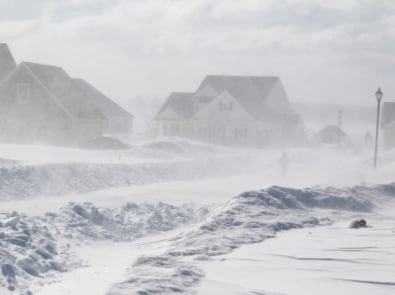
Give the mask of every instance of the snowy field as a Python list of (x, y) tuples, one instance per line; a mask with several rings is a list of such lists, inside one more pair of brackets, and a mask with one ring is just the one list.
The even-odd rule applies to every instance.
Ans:
[[(318, 294), (354, 294), (395, 294), (395, 282), (391, 277), (395, 270), (394, 256), (395, 228), (393, 217), (395, 196), (395, 151), (381, 151), (378, 170), (372, 168), (372, 150), (349, 147), (338, 148), (325, 146), (285, 149), (290, 160), (289, 170), (285, 178), (281, 173), (278, 161), (283, 151), (271, 149), (233, 149), (179, 140), (167, 141), (137, 142), (129, 150), (111, 151), (80, 150), (43, 146), (0, 145), (0, 294), (28, 294), (51, 295), (74, 294), (208, 294)], [(348, 228), (350, 221), (357, 218), (366, 218), (370, 227), (356, 230)]]
[(395, 288), (395, 281), (393, 275), (395, 268), (395, 243), (394, 202), (387, 204), (393, 208), (386, 212), (380, 211), (376, 214), (360, 214), (354, 217), (364, 217), (370, 221), (370, 227), (362, 230), (350, 230), (348, 221), (340, 221), (327, 226), (316, 228), (305, 228), (279, 233), (275, 239), (271, 239), (259, 244), (248, 245), (220, 258), (214, 262), (205, 263), (200, 266), (205, 272), (208, 279), (203, 281), (198, 290), (198, 294), (318, 294), (378, 294), (394, 294)]

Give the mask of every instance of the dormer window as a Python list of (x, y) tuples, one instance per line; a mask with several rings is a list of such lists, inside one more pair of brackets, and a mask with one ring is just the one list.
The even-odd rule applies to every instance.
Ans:
[(16, 98), (17, 102), (22, 104), (27, 103), (30, 101), (30, 84), (26, 83), (18, 83), (16, 86)]

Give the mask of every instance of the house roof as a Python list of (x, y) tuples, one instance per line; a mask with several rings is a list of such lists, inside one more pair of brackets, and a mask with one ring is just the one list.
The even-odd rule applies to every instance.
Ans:
[(68, 74), (60, 67), (27, 62), (22, 62), (19, 66), (25, 66), (49, 93), (54, 101), (69, 115), (79, 118), (90, 119), (104, 119), (105, 117), (103, 113), (94, 105), (89, 105), (84, 99), (82, 94), (76, 86), (74, 85), (72, 80)]
[(381, 120), (381, 128), (385, 128), (386, 127), (392, 123), (395, 122), (395, 102), (384, 102), (383, 107), (383, 114)]
[(279, 77), (271, 76), (236, 76), (214, 75), (207, 75), (204, 79), (196, 91), (197, 93), (208, 86), (210, 87), (218, 93), (222, 92), (225, 90), (229, 92), (251, 115), (257, 119), (272, 117), (275, 115), (267, 106), (267, 98), (276, 83), (280, 81)]
[(213, 75), (207, 75), (194, 93), (175, 92), (171, 93), (156, 117), (168, 107), (172, 109), (182, 118), (187, 119), (192, 117), (196, 111), (194, 106), (195, 102), (204, 103), (209, 103), (216, 97), (225, 91), (227, 92), (238, 101), (251, 116), (258, 120), (281, 121), (290, 120), (290, 114), (281, 114), (270, 108), (268, 101), (273, 89), (276, 85), (281, 87), (279, 93), (277, 87), (277, 92), (273, 99), (277, 99), (280, 94), (282, 101), (288, 101), (288, 97), (282, 87), (279, 77), (271, 76), (235, 76)]
[(16, 64), (14, 59), (9, 49), (7, 44), (3, 43), (0, 43), (0, 81), (2, 81), (12, 70), (16, 68)]
[(157, 118), (159, 114), (163, 112), (165, 109), (170, 108), (181, 118), (186, 119), (190, 118), (193, 116), (195, 109), (194, 101), (192, 98), (194, 94), (195, 93), (177, 92), (172, 92), (167, 99), (164, 104), (159, 111), (155, 118)]
[(342, 130), (337, 126), (333, 125), (328, 125), (315, 134), (314, 139), (315, 142), (328, 143), (334, 144), (339, 142), (339, 139), (343, 140), (344, 139), (348, 137), (348, 135)]
[(63, 111), (68, 116), (89, 119), (103, 119), (111, 117), (125, 117), (134, 118), (131, 114), (118, 105), (87, 82), (81, 79), (72, 79), (61, 67), (28, 62), (21, 62), (18, 68), (6, 43), (0, 43), (0, 82), (5, 83), (9, 74), (18, 70), (26, 70), (43, 88), (53, 100)]
[(128, 117), (133, 118), (134, 116), (128, 112), (109, 98), (83, 79), (77, 78), (78, 79), (73, 79), (73, 83), (79, 90), (81, 94), (84, 93), (84, 98), (88, 100), (91, 104), (96, 106), (105, 116), (110, 117)]
[(94, 119), (104, 119), (110, 117), (126, 117), (124, 116), (134, 117), (133, 116), (116, 104), (103, 94), (87, 82), (81, 79), (73, 79), (60, 67), (27, 62), (22, 62), (20, 66), (26, 66), (38, 80), (49, 92), (54, 100), (69, 114), (77, 118)]

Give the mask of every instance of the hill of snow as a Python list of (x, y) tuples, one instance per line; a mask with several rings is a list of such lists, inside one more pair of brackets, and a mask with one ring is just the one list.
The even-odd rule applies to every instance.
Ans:
[(327, 188), (323, 189), (310, 189), (300, 190), (276, 187), (254, 192), (245, 193), (233, 199), (226, 204), (214, 210), (208, 218), (191, 230), (178, 235), (166, 251), (159, 256), (145, 256), (138, 259), (133, 265), (130, 278), (126, 281), (114, 286), (107, 294), (115, 295), (132, 294), (171, 294), (175, 292), (194, 293), (194, 288), (204, 276), (204, 271), (197, 267), (195, 261), (211, 261), (211, 257), (229, 253), (243, 245), (261, 242), (266, 239), (274, 237), (275, 233), (286, 230), (328, 224), (335, 220), (348, 217), (356, 212), (365, 213), (372, 211), (375, 205), (369, 200), (382, 200), (395, 196), (395, 184), (374, 187), (355, 187), (344, 189)]

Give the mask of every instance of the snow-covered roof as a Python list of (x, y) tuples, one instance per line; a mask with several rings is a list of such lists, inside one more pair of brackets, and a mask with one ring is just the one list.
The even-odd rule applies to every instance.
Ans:
[(16, 64), (14, 59), (9, 49), (7, 44), (3, 43), (0, 43), (0, 81), (2, 81), (12, 70), (16, 68)]
[[(226, 90), (254, 117), (261, 120), (262, 116), (267, 117), (271, 113), (267, 106), (267, 100), (269, 95), (276, 83), (280, 81), (280, 78), (275, 76), (236, 76), (214, 75), (207, 75), (198, 88), (197, 92), (209, 86), (218, 93), (220, 93)], [(288, 100), (284, 91), (285, 100)]]
[(126, 117), (133, 118), (133, 116), (83, 79), (73, 79), (65, 72), (63, 68), (57, 66), (28, 62), (22, 62), (17, 66), (7, 45), (8, 44), (0, 43), (0, 82), (6, 83), (11, 74), (19, 70), (27, 70), (37, 83), (39, 83), (58, 106), (63, 110), (66, 115), (79, 118), (92, 119), (103, 119), (113, 117)]
[(60, 67), (28, 62), (22, 62), (19, 67), (26, 67), (38, 81), (49, 93), (51, 97), (56, 103), (62, 107), (64, 111), (70, 115), (78, 118), (93, 119), (104, 119), (105, 117), (98, 107), (85, 99), (84, 98), (83, 94), (73, 82), (73, 79)]
[(73, 80), (74, 86), (78, 88), (80, 94), (83, 94), (83, 97), (98, 108), (106, 117), (128, 117), (133, 118), (134, 116), (128, 112), (94, 87), (83, 79), (79, 78)]
[(167, 108), (170, 107), (183, 118), (191, 118), (197, 110), (194, 106), (195, 102), (202, 103), (209, 103), (216, 97), (225, 91), (235, 98), (251, 116), (258, 120), (282, 120), (289, 117), (288, 114), (280, 114), (270, 107), (269, 96), (271, 100), (278, 100), (289, 105), (288, 98), (283, 88), (279, 77), (271, 76), (236, 76), (214, 75), (207, 75), (194, 93), (172, 92), (158, 113), (159, 114)]
[(21, 62), (15, 71), (20, 70), (27, 70), (37, 83), (41, 85), (53, 100), (68, 116), (86, 119), (103, 119), (111, 117), (129, 117), (133, 118), (133, 116), (84, 80), (71, 78), (61, 67), (28, 62)]
[(158, 114), (159, 115), (168, 108), (172, 109), (180, 118), (185, 119), (191, 118), (193, 116), (195, 109), (194, 101), (192, 98), (194, 94), (195, 93), (177, 92), (172, 92), (167, 99), (159, 111), (155, 118), (158, 118)]

